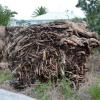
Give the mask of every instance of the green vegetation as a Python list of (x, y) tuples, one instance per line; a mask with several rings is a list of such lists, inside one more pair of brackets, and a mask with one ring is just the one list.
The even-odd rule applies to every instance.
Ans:
[(52, 91), (55, 91), (53, 90), (57, 89), (57, 93), (60, 93), (61, 95), (64, 99), (65, 100), (72, 100), (72, 99), (76, 100), (80, 100), (79, 96), (78, 95), (70, 86), (70, 82), (67, 80), (66, 82), (66, 79), (63, 79), (59, 81), (57, 85), (56, 83), (55, 87), (54, 84), (52, 82), (42, 83), (41, 82), (37, 83), (37, 85), (33, 90), (33, 92), (37, 94), (39, 98), (39, 100), (51, 100), (50, 97), (51, 97), (49, 93)]
[(88, 24), (90, 29), (99, 33), (100, 35), (100, 0), (78, 0), (78, 5), (77, 3), (76, 7), (80, 7), (85, 13), (86, 17), (86, 20)]
[(13, 12), (6, 7), (3, 7), (1, 4), (0, 7), (0, 25), (7, 26), (9, 23), (11, 17), (15, 17), (13, 16), (18, 13), (14, 12)]
[(77, 23), (78, 22), (86, 21), (84, 20), (86, 19), (82, 18), (74, 17), (76, 18), (73, 18), (70, 20)]
[(50, 90), (52, 85), (51, 82), (45, 83), (38, 82), (37, 85), (33, 90), (33, 93), (34, 91), (37, 95), (38, 93), (39, 99), (40, 100), (49, 100), (49, 96), (47, 92)]
[(100, 100), (100, 76), (96, 76), (96, 77), (93, 81), (88, 88), (88, 92), (91, 98), (91, 100)]
[(76, 90), (72, 90), (74, 89), (70, 87), (71, 85), (70, 81), (65, 79), (62, 79), (59, 84), (60, 88), (60, 91), (63, 96), (64, 96), (64, 100), (72, 100), (72, 99), (76, 100), (80, 100), (79, 96), (78, 95)]
[(100, 87), (96, 85), (94, 85), (90, 87), (89, 90), (89, 94), (91, 95), (92, 99), (93, 100), (100, 100)]
[(42, 7), (38, 7), (33, 13), (33, 16), (39, 16), (47, 13), (47, 9), (45, 7), (41, 6)]
[(11, 78), (11, 72), (8, 70), (3, 70), (5, 71), (1, 70), (0, 73), (0, 84), (1, 84), (7, 80), (10, 80)]

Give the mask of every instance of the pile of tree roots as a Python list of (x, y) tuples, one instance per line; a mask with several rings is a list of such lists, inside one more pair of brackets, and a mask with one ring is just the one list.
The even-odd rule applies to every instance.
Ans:
[(86, 63), (87, 59), (91, 53), (92, 49), (100, 45), (100, 43), (96, 37), (95, 33), (90, 32), (82, 26), (71, 22), (66, 21), (68, 22), (58, 22), (47, 24), (28, 26), (30, 27), (17, 27), (11, 28), (13, 27), (8, 28), (7, 26), (6, 31), (9, 35), (9, 41), (8, 45), (6, 49), (6, 58), (9, 63), (9, 68), (12, 72), (13, 76), (13, 81), (12, 79), (11, 84), (16, 88), (21, 88), (32, 85), (37, 79), (44, 82), (49, 80), (56, 81), (61, 78), (64, 77), (68, 78), (72, 82), (77, 86), (79, 86), (79, 84), (84, 82), (85, 78), (85, 74), (88, 70)]
[(3, 63), (4, 57), (5, 52), (4, 54), (5, 49), (5, 46), (7, 46), (6, 41), (7, 40), (6, 37), (5, 31), (5, 27), (1, 26), (0, 27), (0, 71), (4, 69), (5, 69), (5, 63)]

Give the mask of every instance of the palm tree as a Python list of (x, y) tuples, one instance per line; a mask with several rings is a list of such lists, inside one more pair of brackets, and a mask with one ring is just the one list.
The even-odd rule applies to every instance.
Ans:
[(45, 7), (41, 6), (42, 7), (39, 7), (34, 11), (32, 15), (35, 16), (39, 16), (47, 13), (47, 9)]

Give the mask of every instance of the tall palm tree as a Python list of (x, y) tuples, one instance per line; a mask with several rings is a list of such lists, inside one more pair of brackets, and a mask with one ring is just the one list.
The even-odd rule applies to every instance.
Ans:
[(47, 13), (47, 9), (45, 7), (41, 6), (42, 7), (39, 7), (34, 11), (32, 15), (35, 16), (39, 16)]

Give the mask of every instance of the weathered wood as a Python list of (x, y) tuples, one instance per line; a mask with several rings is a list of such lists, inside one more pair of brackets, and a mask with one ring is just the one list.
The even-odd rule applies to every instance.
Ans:
[(76, 24), (71, 22), (58, 22), (57, 24), (53, 23), (41, 25), (30, 26), (25, 28), (21, 27), (21, 28), (16, 27), (12, 29), (7, 28), (7, 30), (8, 34), (12, 35), (9, 40), (10, 41), (10, 45), (7, 49), (7, 57), (9, 64), (9, 68), (13, 73), (14, 80), (12, 82), (13, 86), (17, 88), (22, 88), (20, 87), (28, 86), (33, 83), (36, 79), (39, 79), (43, 81), (52, 80), (57, 80), (57, 78), (61, 78), (64, 75), (77, 85), (78, 87), (79, 83), (80, 83), (84, 81), (84, 77), (86, 72), (87, 72), (87, 68), (85, 64), (87, 59), (87, 58), (91, 52), (91, 49), (95, 46), (99, 46), (99, 44), (100, 44), (98, 40), (92, 37), (92, 33), (85, 30)]

